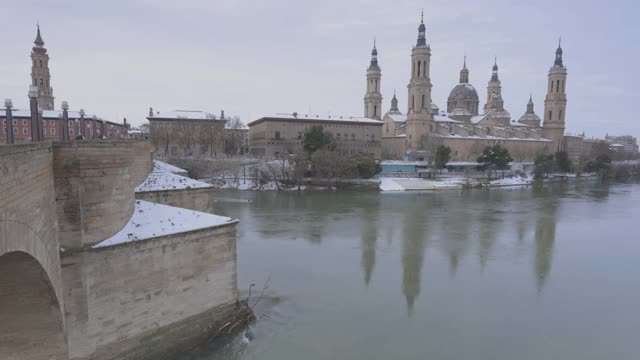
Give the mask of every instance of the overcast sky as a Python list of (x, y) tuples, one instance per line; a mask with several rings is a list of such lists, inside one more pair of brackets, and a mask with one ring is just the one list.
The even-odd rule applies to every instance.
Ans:
[(497, 55), (506, 109), (517, 119), (524, 113), (530, 92), (541, 118), (549, 68), (553, 62), (558, 39), (561, 35), (568, 75), (567, 131), (599, 136), (608, 133), (640, 135), (638, 122), (640, 33), (637, 16), (639, 8), (634, 1), (572, 1), (550, 0), (522, 1), (504, 0), (462, 1), (442, 0), (414, 1), (330, 0), (314, 1), (292, 0), (181, 0), (39, 1), (21, 0), (0, 0), (2, 45), (0, 52), (0, 98), (12, 98), (16, 107), (27, 108), (27, 90), (30, 80), (30, 53), (38, 20), (47, 46), (57, 109), (63, 99), (74, 109), (81, 108), (116, 122), (125, 117), (135, 125), (143, 122), (150, 106), (157, 110), (191, 109), (239, 115), (246, 122), (275, 112), (362, 115), (366, 72), (374, 35), (377, 39), (382, 77), (383, 110), (387, 112), (395, 88), (401, 111), (405, 112), (411, 48), (415, 43), (421, 11), (424, 7), (428, 43), (432, 48), (431, 73), (434, 103), (445, 109), (447, 95), (458, 80), (464, 54), (468, 56), (470, 79), (484, 104), (493, 60)]

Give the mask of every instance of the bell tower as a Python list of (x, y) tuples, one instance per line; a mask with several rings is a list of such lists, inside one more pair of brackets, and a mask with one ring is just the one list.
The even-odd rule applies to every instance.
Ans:
[(430, 133), (431, 120), (434, 118), (431, 112), (431, 93), (432, 85), (430, 81), (430, 65), (431, 51), (430, 47), (426, 42), (426, 27), (424, 23), (422, 13), (417, 42), (412, 50), (411, 61), (411, 77), (408, 86), (408, 96), (406, 140), (407, 149), (412, 150), (424, 150)]
[(565, 90), (567, 75), (567, 70), (563, 63), (563, 52), (560, 41), (556, 52), (555, 61), (548, 74), (548, 90), (545, 101), (544, 119), (542, 133), (545, 138), (552, 140), (552, 152), (560, 150), (564, 135), (567, 97)]
[(38, 87), (38, 96), (37, 100), (39, 109), (46, 110), (54, 110), (54, 103), (53, 90), (50, 84), (49, 57), (40, 33), (40, 29), (38, 24), (36, 38), (34, 42), (35, 45), (32, 49), (31, 57), (32, 61), (32, 72), (31, 70), (32, 85)]
[(367, 69), (367, 91), (365, 95), (364, 102), (365, 108), (364, 113), (364, 117), (374, 119), (380, 120), (382, 111), (382, 96), (380, 91), (381, 81), (381, 70), (378, 64), (376, 43), (374, 38), (374, 45), (371, 54), (371, 61), (369, 66)]
[(494, 99), (501, 96), (501, 83), (499, 79), (498, 72), (497, 58), (496, 56), (492, 70), (492, 76), (488, 84), (487, 89), (487, 101), (484, 107), (484, 114), (488, 113), (496, 104), (494, 104)]

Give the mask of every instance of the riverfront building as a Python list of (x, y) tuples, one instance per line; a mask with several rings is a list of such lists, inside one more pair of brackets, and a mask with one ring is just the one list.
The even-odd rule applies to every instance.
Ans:
[[(49, 67), (49, 56), (38, 25), (37, 33), (31, 55), (32, 63), (30, 88), (36, 98), (38, 118), (42, 123), (42, 129), (44, 140), (61, 140), (63, 126), (62, 122), (63, 116), (63, 110), (55, 110), (53, 91), (51, 84), (51, 73)], [(102, 119), (96, 115), (85, 113), (82, 109), (78, 111), (68, 111), (68, 126), (69, 138), (73, 139), (80, 134), (87, 138), (126, 138), (128, 126), (125, 119), (121, 124)], [(25, 142), (31, 142), (33, 137), (31, 120), (32, 116), (31, 109), (14, 109), (11, 100), (5, 100), (5, 108), (0, 109), (0, 143), (6, 143), (8, 135), (7, 130), (11, 129), (13, 133), (13, 138), (16, 143)], [(7, 107), (11, 110), (12, 124), (7, 127)]]
[[(475, 160), (486, 146), (499, 144), (507, 148), (517, 161), (530, 161), (539, 153), (554, 152), (563, 148), (567, 98), (565, 90), (567, 70), (563, 63), (563, 51), (559, 43), (556, 51), (555, 60), (548, 74), (548, 91), (545, 99), (543, 120), (535, 113), (533, 100), (530, 96), (523, 115), (516, 121), (505, 108), (497, 58), (493, 66), (490, 79), (487, 85), (486, 100), (481, 108), (479, 93), (469, 80), (470, 72), (465, 58), (460, 72), (459, 83), (453, 87), (448, 97), (446, 107), (442, 110), (432, 102), (430, 74), (431, 48), (427, 42), (425, 25), (422, 20), (418, 28), (418, 38), (411, 54), (411, 76), (408, 86), (408, 102), (406, 115), (399, 110), (396, 95), (392, 97), (390, 110), (383, 116), (382, 157), (390, 159), (426, 160), (432, 156), (438, 146), (443, 145), (452, 148), (451, 159), (461, 161)], [(367, 91), (365, 97), (365, 116), (381, 117), (377, 111), (381, 105), (382, 96), (380, 92), (381, 72), (375, 43), (371, 55), (371, 62), (367, 70)]]
[(222, 112), (220, 118), (209, 112), (189, 110), (179, 110), (154, 113), (150, 107), (148, 117), (150, 129), (150, 136), (157, 155), (168, 157), (216, 157), (224, 153), (224, 130), (226, 121)]
[[(381, 151), (382, 121), (366, 117), (337, 116), (335, 115), (327, 116), (311, 115), (294, 113), (290, 114), (281, 113), (276, 115), (263, 117), (248, 124), (249, 128), (249, 135), (250, 153), (255, 156), (271, 158), (278, 158), (290, 154), (302, 153), (304, 133), (314, 126), (321, 126), (327, 131), (333, 134), (337, 151), (341, 154), (368, 154), (380, 159)], [(373, 115), (379, 108), (373, 106), (371, 110)]]

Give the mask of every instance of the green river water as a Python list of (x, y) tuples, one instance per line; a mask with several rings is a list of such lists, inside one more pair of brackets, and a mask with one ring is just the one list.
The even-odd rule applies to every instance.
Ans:
[(260, 319), (248, 331), (220, 350), (204, 355), (190, 355), (188, 359), (433, 359), (577, 359), (640, 359), (640, 184), (581, 184), (479, 191), (450, 191), (431, 193), (321, 192), (217, 192), (216, 213), (239, 219), (237, 246), (239, 288), (246, 289), (253, 283), (257, 292), (270, 277), (270, 286), (256, 310)]

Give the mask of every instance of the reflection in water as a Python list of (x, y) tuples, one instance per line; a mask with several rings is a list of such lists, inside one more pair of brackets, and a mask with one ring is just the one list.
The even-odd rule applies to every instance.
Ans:
[(416, 299), (420, 292), (421, 282), (421, 274), (425, 245), (425, 237), (430, 230), (427, 223), (423, 228), (422, 224), (430, 219), (430, 214), (423, 213), (416, 205), (416, 200), (411, 198), (411, 209), (405, 214), (405, 218), (403, 230), (404, 235), (403, 240), (402, 253), (403, 283), (403, 293), (406, 299), (408, 317), (412, 316)]
[(501, 214), (492, 209), (488, 209), (481, 212), (478, 217), (478, 222), (480, 229), (478, 234), (479, 244), (479, 251), (478, 253), (482, 270), (484, 270), (491, 255), (492, 248), (495, 240), (496, 240), (496, 232), (499, 222), (501, 221), (500, 216)]
[(546, 200), (538, 210), (538, 217), (535, 228), (535, 268), (538, 292), (541, 292), (550, 271), (554, 244), (556, 233), (556, 214), (558, 206), (558, 201), (552, 196), (542, 200)]
[(378, 198), (374, 200), (369, 205), (362, 209), (361, 216), (362, 221), (361, 236), (361, 249), (362, 253), (361, 258), (361, 263), (364, 273), (365, 286), (368, 286), (370, 282), (375, 265), (376, 257), (376, 245), (378, 234), (379, 206)]
[[(234, 348), (221, 357), (212, 355), (203, 359), (308, 359), (341, 358), (356, 359), (389, 358), (395, 350), (406, 358), (418, 358), (426, 353), (432, 359), (488, 358), (497, 359), (529, 358), (534, 359), (603, 359), (612, 354), (621, 359), (638, 358), (636, 349), (629, 348), (640, 319), (634, 307), (640, 300), (633, 271), (639, 242), (630, 240), (640, 214), (640, 185), (611, 187), (587, 183), (577, 186), (563, 184), (519, 190), (390, 194), (359, 192), (258, 193), (225, 193), (254, 201), (221, 203), (215, 212), (240, 219), (238, 242), (238, 279), (240, 289), (269, 273), (274, 273), (274, 291), (288, 299), (275, 307), (271, 319), (259, 320), (244, 354)], [(624, 265), (624, 271), (615, 271), (615, 281), (609, 281), (611, 274), (593, 265), (596, 260), (610, 260), (609, 269)], [(563, 279), (562, 286), (553, 286), (553, 279)], [(612, 293), (625, 293), (624, 297), (611, 297)], [(569, 241), (576, 235), (582, 241)], [(594, 276), (598, 281), (591, 287)]]

